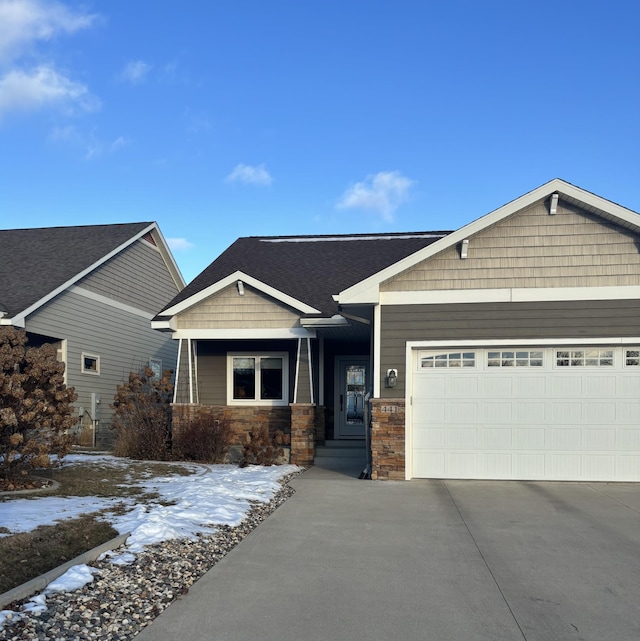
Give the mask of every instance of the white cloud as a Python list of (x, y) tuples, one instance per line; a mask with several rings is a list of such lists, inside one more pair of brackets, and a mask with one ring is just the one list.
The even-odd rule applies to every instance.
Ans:
[(380, 214), (385, 221), (392, 222), (397, 208), (408, 199), (410, 189), (414, 182), (397, 171), (381, 172), (367, 177), (364, 181), (356, 183), (346, 190), (337, 203), (337, 208), (342, 209), (356, 208), (374, 211)]
[(98, 108), (99, 102), (83, 83), (74, 81), (65, 73), (58, 70), (53, 62), (42, 63), (37, 44), (90, 27), (96, 19), (96, 15), (73, 10), (55, 0), (0, 0), (0, 118), (12, 111), (31, 111), (54, 106), (72, 114), (76, 107), (86, 112)]
[(0, 118), (7, 113), (13, 111), (30, 111), (53, 105), (61, 106), (71, 110), (74, 104), (86, 111), (91, 111), (99, 108), (99, 101), (91, 95), (85, 85), (73, 81), (49, 66), (41, 66), (28, 71), (13, 70), (0, 77)]
[(270, 185), (272, 182), (272, 178), (268, 171), (265, 169), (264, 165), (252, 166), (242, 164), (238, 164), (226, 178), (226, 182), (238, 182), (247, 184), (262, 185)]
[(138, 84), (143, 81), (146, 76), (152, 68), (152, 65), (148, 64), (141, 60), (129, 62), (121, 73), (119, 78), (124, 81), (127, 81), (133, 84)]
[(109, 149), (112, 153), (128, 145), (130, 141), (126, 137), (120, 136), (110, 144)]
[(36, 41), (49, 40), (63, 33), (70, 33), (90, 27), (97, 18), (94, 14), (75, 12), (64, 5), (54, 0), (0, 0), (0, 63), (6, 63), (31, 47)]
[(167, 238), (167, 243), (170, 249), (177, 251), (188, 250), (196, 246), (185, 238)]

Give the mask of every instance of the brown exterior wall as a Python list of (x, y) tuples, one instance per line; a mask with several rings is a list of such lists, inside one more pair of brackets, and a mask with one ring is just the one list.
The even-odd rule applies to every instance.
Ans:
[(299, 313), (256, 290), (248, 286), (244, 285), (244, 295), (240, 297), (235, 284), (177, 315), (177, 328), (182, 329), (225, 329), (284, 328), (299, 327)]
[(640, 281), (640, 253), (638, 249), (639, 236), (561, 200), (556, 215), (549, 215), (548, 200), (525, 209), (469, 238), (468, 259), (460, 260), (459, 247), (452, 247), (416, 265), (381, 285), (381, 291), (459, 290), (464, 289), (552, 287), (577, 287), (637, 285)]
[(372, 434), (371, 439), (372, 461), (372, 480), (405, 480), (405, 401), (398, 399), (391, 400), (379, 399), (372, 399)]
[(385, 388), (381, 379), (381, 394), (386, 398), (404, 398), (406, 382), (406, 341), (437, 340), (453, 340), (514, 339), (514, 343), (519, 339), (613, 337), (638, 336), (640, 332), (640, 300), (622, 300), (618, 301), (584, 301), (517, 303), (495, 303), (412, 305), (383, 306), (381, 312), (381, 378), (388, 368), (398, 368), (398, 382), (395, 388)]

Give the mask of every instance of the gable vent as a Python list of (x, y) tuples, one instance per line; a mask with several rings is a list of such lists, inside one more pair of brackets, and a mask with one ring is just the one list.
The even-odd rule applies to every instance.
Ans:
[(557, 211), (557, 207), (559, 198), (559, 194), (558, 193), (554, 193), (551, 197), (549, 215), (555, 215)]

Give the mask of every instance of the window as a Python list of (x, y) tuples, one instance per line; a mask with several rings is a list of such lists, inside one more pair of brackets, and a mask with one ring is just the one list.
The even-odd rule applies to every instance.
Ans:
[(99, 375), (100, 373), (100, 357), (98, 356), (82, 353), (81, 356), (81, 371), (88, 374)]
[(636, 348), (630, 349), (625, 350), (625, 366), (640, 366), (640, 349)]
[(613, 350), (609, 349), (582, 349), (578, 350), (556, 350), (556, 363), (558, 367), (604, 367), (613, 366)]
[(288, 405), (288, 355), (284, 353), (273, 353), (241, 354), (228, 354), (228, 379), (229, 383), (228, 396), (228, 404), (243, 404)]
[(487, 351), (487, 367), (543, 367), (543, 351), (513, 350), (506, 351)]
[(422, 356), (420, 362), (420, 368), (460, 368), (475, 367), (475, 352), (444, 352), (436, 354)]
[(158, 359), (149, 359), (149, 368), (153, 371), (153, 380), (160, 380), (162, 377), (162, 361)]

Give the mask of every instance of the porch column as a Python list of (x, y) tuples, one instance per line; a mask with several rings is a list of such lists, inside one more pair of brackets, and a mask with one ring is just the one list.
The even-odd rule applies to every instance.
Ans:
[(376, 480), (405, 480), (405, 399), (386, 399), (374, 398), (372, 402), (372, 430), (371, 437), (372, 471), (371, 479)]
[(315, 440), (316, 406), (312, 403), (294, 403), (290, 405), (291, 411), (291, 463), (304, 467), (309, 467), (313, 465), (315, 454)]

